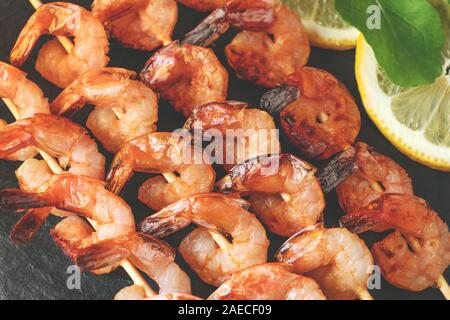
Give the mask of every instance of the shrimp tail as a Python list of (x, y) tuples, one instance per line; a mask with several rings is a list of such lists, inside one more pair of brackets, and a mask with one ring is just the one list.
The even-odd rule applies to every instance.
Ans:
[(80, 268), (91, 272), (108, 268), (114, 268), (120, 264), (124, 259), (138, 259), (142, 251), (149, 252), (158, 252), (174, 260), (175, 258), (175, 251), (171, 246), (164, 242), (146, 234), (138, 233), (131, 233), (112, 239), (110, 239), (99, 242), (89, 247), (79, 250), (79, 251), (74, 258), (76, 263)]
[(371, 213), (359, 211), (354, 213), (348, 214), (342, 217), (339, 222), (341, 226), (347, 228), (352, 232), (358, 234), (363, 233), (369, 230), (378, 225), (378, 220), (375, 215), (371, 214)]
[(82, 96), (73, 92), (70, 89), (69, 92), (63, 92), (50, 104), (50, 108), (52, 113), (58, 115), (62, 115), (71, 116), (86, 103)]
[(285, 109), (289, 105), (293, 102), (299, 99), (301, 95), (300, 89), (295, 86), (286, 85), (282, 85), (263, 94), (260, 104), (260, 109), (261, 109), (271, 114), (278, 113)]
[(36, 43), (39, 38), (39, 33), (35, 31), (31, 30), (31, 28), (26, 25), (26, 32), (22, 32), (15, 44), (11, 52), (10, 57), (11, 64), (16, 67), (22, 66), (28, 58), (32, 51)]
[(190, 219), (177, 217), (175, 214), (170, 214), (168, 215), (164, 214), (164, 209), (159, 213), (152, 216), (148, 217), (141, 222), (139, 226), (139, 231), (157, 238), (165, 237), (182, 229), (189, 225), (192, 221)]
[(18, 189), (5, 189), (0, 192), (0, 208), (9, 209), (32, 209), (39, 208), (52, 207), (53, 205), (47, 200), (45, 198), (43, 194), (37, 193), (28, 192)]
[(106, 188), (110, 191), (114, 193), (119, 194), (127, 182), (134, 174), (134, 170), (133, 166), (130, 162), (125, 160), (121, 156), (120, 151), (115, 158), (108, 173), (106, 178), (107, 184)]
[(25, 131), (23, 127), (11, 125), (0, 131), (0, 158), (3, 159), (9, 156), (17, 151), (29, 146), (32, 145), (32, 135)]
[(226, 20), (226, 10), (223, 8), (219, 8), (214, 11), (204, 20), (195, 28), (187, 34), (182, 42), (182, 45), (187, 44), (195, 45), (203, 47), (208, 47), (229, 30), (230, 24)]
[(92, 272), (96, 270), (100, 270), (105, 268), (116, 267), (122, 261), (129, 258), (132, 253), (128, 248), (127, 243), (131, 238), (127, 235), (102, 241), (83, 249), (71, 252), (70, 255), (76, 264), (83, 270)]
[(356, 156), (356, 151), (354, 147), (350, 147), (339, 154), (328, 163), (325, 167), (318, 171), (316, 175), (320, 182), (324, 192), (327, 193), (334, 189), (342, 182), (359, 169), (358, 166)]
[(21, 218), (15, 225), (12, 230), (10, 234), (10, 239), (15, 243), (19, 244), (23, 244), (29, 242), (49, 216), (51, 209), (49, 208), (42, 208), (38, 209), (30, 210), (24, 214)]
[(79, 246), (78, 246), (74, 243), (68, 240), (64, 237), (58, 233), (59, 232), (55, 229), (51, 229), (50, 234), (52, 238), (58, 247), (63, 251), (66, 256), (70, 258), (70, 260), (76, 263), (77, 256), (79, 255)]

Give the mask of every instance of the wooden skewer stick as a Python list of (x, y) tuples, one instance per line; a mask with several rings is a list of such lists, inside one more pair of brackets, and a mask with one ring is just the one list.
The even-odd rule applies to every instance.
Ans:
[[(229, 241), (221, 234), (217, 232), (210, 230), (209, 231), (209, 232), (211, 236), (215, 241), (219, 247), (225, 251), (229, 250), (230, 245)], [(170, 183), (174, 182), (176, 179), (176, 177), (174, 173), (163, 173), (164, 178)]]
[[(68, 53), (70, 53), (73, 47), (73, 44), (69, 38), (62, 36), (57, 36), (57, 38), (61, 44), (65, 49)], [(34, 8), (36, 11), (41, 5), (42, 7), (42, 2), (39, 0), (29, 0), (30, 3)]]
[(357, 292), (358, 298), (361, 300), (374, 300), (372, 296), (371, 295), (368, 290), (361, 290)]
[(450, 300), (450, 288), (446, 280), (443, 275), (441, 275), (436, 284), (436, 286), (442, 293), (446, 299), (446, 300)]
[(280, 193), (280, 195), (285, 202), (290, 202), (291, 200), (291, 198), (289, 194), (285, 193)]
[[(143, 287), (148, 297), (155, 295), (155, 293), (142, 276), (139, 272), (129, 261), (126, 260), (121, 263), (121, 267), (125, 270), (136, 285)], [(63, 171), (59, 164), (55, 159), (45, 152), (41, 150), (38, 150), (42, 157), (46, 162), (53, 173), (58, 174), (63, 173)], [(71, 52), (73, 45), (71, 41), (66, 37), (58, 36), (57, 38), (63, 46), (67, 52)], [(17, 120), (19, 117), (18, 109), (17, 108), (12, 101), (8, 99), (4, 99), (5, 103), (12, 113)], [(43, 4), (38, 0), (28, 0), (35, 9), (39, 8)], [(96, 221), (88, 220), (94, 229), (96, 229)]]
[[(127, 272), (133, 280), (135, 284), (143, 286), (146, 291), (146, 296), (151, 296), (155, 294), (145, 281), (139, 273), (139, 275), (142, 279), (146, 285), (137, 282), (133, 277), (136, 270), (133, 265), (126, 261), (122, 266)], [(217, 244), (224, 250), (228, 249), (230, 245), (227, 239), (222, 235), (216, 232), (210, 231), (211, 235)], [(72, 42), (67, 37), (59, 36), (58, 35), (58, 39), (65, 49), (66, 51), (70, 53), (73, 47)], [(177, 179), (173, 173), (165, 173), (163, 175), (169, 183)], [(43, 4), (38, 0), (29, 0), (35, 9), (39, 8)], [(164, 47), (172, 41), (169, 39), (162, 39)], [(121, 117), (117, 113), (116, 116)]]
[[(446, 280), (442, 274), (435, 285), (442, 293), (446, 299), (446, 300), (450, 300), (450, 289), (448, 284)], [(409, 244), (412, 248), (413, 250), (418, 251), (420, 250), (420, 245), (419, 241), (415, 238), (410, 237), (406, 237), (406, 239)], [(371, 180), (370, 185), (373, 190), (377, 192), (384, 192), (384, 190), (380, 183), (376, 181), (372, 181)]]
[[(229, 251), (230, 244), (228, 240), (221, 234), (217, 232), (210, 230), (209, 231), (209, 232), (211, 236), (219, 247), (225, 251)], [(170, 183), (175, 181), (176, 180), (176, 176), (172, 173), (163, 173), (164, 178)], [(166, 39), (161, 42), (163, 42), (163, 46), (165, 46), (172, 42), (170, 39)]]
[[(129, 261), (126, 260), (121, 263), (121, 265), (129, 275), (135, 284), (143, 287), (147, 295), (147, 296), (151, 296), (155, 294), (154, 292), (139, 272)], [(60, 174), (64, 172), (57, 161), (51, 156), (47, 153), (41, 150), (38, 150), (43, 159), (45, 160), (51, 171), (55, 174)], [(12, 101), (8, 99), (4, 99), (5, 103), (11, 112), (15, 116), (17, 119), (19, 115), (18, 110)], [(96, 229), (96, 222), (92, 220), (88, 219), (93, 228)]]
[(318, 115), (317, 119), (320, 123), (324, 123), (328, 121), (329, 117), (327, 113), (323, 112), (322, 112)]

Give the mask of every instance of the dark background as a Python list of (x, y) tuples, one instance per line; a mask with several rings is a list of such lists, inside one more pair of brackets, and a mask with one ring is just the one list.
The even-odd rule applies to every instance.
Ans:
[[(18, 246), (11, 243), (9, 239), (9, 232), (18, 219), (18, 215), (9, 211), (0, 211), (0, 299), (112, 299), (117, 291), (132, 282), (122, 269), (105, 276), (82, 275), (81, 290), (68, 290), (66, 284), (68, 275), (65, 271), (71, 263), (56, 246), (49, 236), (49, 230), (58, 220), (52, 217), (29, 244)], [(354, 51), (341, 52), (313, 49), (309, 65), (326, 69), (335, 75), (349, 88), (360, 107), (362, 118), (362, 127), (359, 139), (373, 146), (380, 152), (392, 158), (405, 168), (413, 179), (415, 193), (428, 201), (441, 215), (448, 222), (450, 207), (449, 194), (450, 174), (433, 170), (410, 160), (399, 152), (384, 138), (364, 112), (358, 92), (354, 72)], [(34, 10), (27, 0), (0, 0), (0, 61), (9, 62), (9, 53), (20, 31)], [(224, 46), (231, 41), (234, 33), (230, 33), (219, 41), (214, 48), (221, 61), (229, 70), (230, 78), (229, 99), (246, 101), (253, 105), (257, 105), (264, 90), (248, 82), (242, 81), (236, 78), (233, 71), (227, 66), (223, 51)], [(110, 54), (110, 65), (139, 71), (152, 53), (122, 48), (112, 39)], [(383, 280), (381, 290), (375, 290), (371, 292), (375, 299), (442, 299), (442, 295), (438, 290), (431, 288), (419, 293), (414, 293), (392, 287)], [(137, 187), (150, 176), (141, 174), (135, 176), (122, 195), (133, 208), (137, 222), (152, 212), (137, 201)], [(179, 19), (173, 39), (180, 39), (205, 16), (180, 5)], [(158, 126), (158, 131), (168, 131), (181, 127), (184, 121), (182, 116), (175, 113), (167, 103), (160, 101), (160, 119)], [(34, 69), (37, 48), (23, 68), (29, 74), (29, 78), (41, 87), (50, 101), (58, 94), (59, 90), (40, 77)], [(14, 171), (20, 164), (0, 160), (0, 188), (17, 187)], [(327, 226), (335, 226), (342, 212), (338, 205), (335, 193), (327, 195), (327, 205), (325, 216)], [(194, 294), (205, 297), (215, 289), (203, 283), (179, 257), (178, 262), (191, 276)], [(271, 243), (269, 255), (271, 261), (283, 239), (270, 234)], [(188, 230), (185, 230), (166, 240), (176, 247)], [(382, 239), (384, 235), (366, 233), (363, 237), (370, 246), (374, 241)], [(0, 117), (10, 122), (15, 121), (0, 101)], [(78, 114), (76, 120), (83, 125), (90, 110), (87, 108)], [(91, 1), (79, 1), (69, 1), (89, 8)], [(284, 142), (284, 150), (301, 156)], [(312, 162), (320, 167), (323, 163)], [(49, 38), (44, 37), (39, 45)], [(450, 272), (446, 272), (449, 280)]]

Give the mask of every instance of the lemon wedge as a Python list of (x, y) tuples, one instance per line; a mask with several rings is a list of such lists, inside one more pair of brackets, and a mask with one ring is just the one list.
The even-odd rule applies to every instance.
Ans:
[(360, 33), (357, 29), (346, 23), (335, 10), (335, 0), (284, 0), (282, 1), (293, 10), (298, 13), (308, 33), (309, 40), (313, 46), (329, 49), (338, 50), (348, 50), (355, 47)]
[(357, 43), (355, 72), (359, 89), (365, 109), (378, 128), (393, 145), (410, 158), (432, 168), (450, 172), (450, 76), (447, 71), (450, 65), (449, 52), (450, 47), (448, 42), (443, 53), (443, 74), (431, 84), (410, 88), (404, 88), (394, 85), (386, 76), (378, 64), (372, 49), (362, 35)]

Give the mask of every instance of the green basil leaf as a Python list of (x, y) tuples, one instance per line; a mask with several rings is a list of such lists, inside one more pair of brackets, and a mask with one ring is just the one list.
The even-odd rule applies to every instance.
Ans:
[[(445, 37), (439, 14), (427, 0), (336, 0), (336, 9), (346, 21), (360, 30), (373, 49), (378, 62), (392, 82), (403, 87), (411, 87), (431, 83), (442, 74), (441, 54), (444, 46)], [(379, 21), (378, 25), (374, 28), (374, 21)]]

